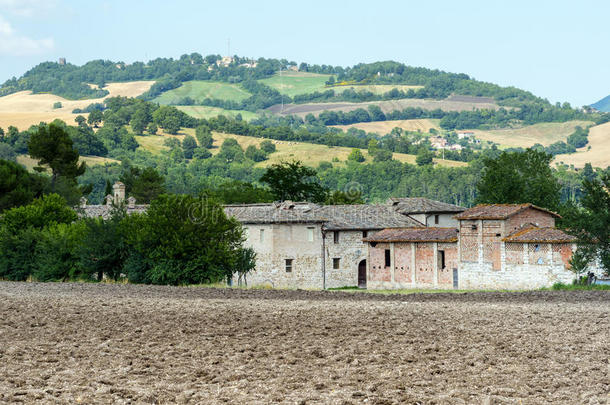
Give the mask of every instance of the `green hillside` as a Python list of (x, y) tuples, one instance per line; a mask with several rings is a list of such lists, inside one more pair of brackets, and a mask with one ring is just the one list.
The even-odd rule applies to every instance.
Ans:
[(220, 99), (230, 101), (241, 101), (252, 95), (239, 85), (220, 82), (208, 81), (188, 81), (183, 83), (180, 87), (165, 92), (152, 100), (158, 103), (168, 105), (175, 105), (188, 104), (184, 101), (188, 98), (192, 100), (196, 103), (201, 103), (205, 98), (216, 99)]

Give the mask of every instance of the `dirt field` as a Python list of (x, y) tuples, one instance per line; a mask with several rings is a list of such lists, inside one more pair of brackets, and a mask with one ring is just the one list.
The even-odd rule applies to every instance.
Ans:
[(0, 283), (0, 402), (89, 403), (222, 403), (359, 404), (606, 404), (610, 398), (609, 367), (610, 293), (602, 291), (586, 292), (559, 292), (384, 295), (359, 293), (181, 288), (122, 285), (7, 283)]
[[(33, 94), (29, 91), (18, 92), (0, 98), (0, 127), (6, 129), (10, 124), (22, 130), (28, 129), (31, 125), (35, 125), (41, 122), (50, 122), (58, 118), (70, 124), (74, 124), (74, 118), (79, 114), (71, 114), (75, 108), (86, 108), (89, 104), (102, 102), (105, 98), (117, 96), (135, 97), (147, 91), (155, 81), (136, 81), (123, 83), (109, 83), (104, 89), (109, 90), (109, 95), (99, 99), (69, 100), (50, 94)], [(54, 109), (52, 105), (56, 102), (62, 102), (62, 108)]]
[[(573, 164), (577, 167), (583, 167), (587, 162), (591, 163), (594, 167), (598, 167), (605, 168), (610, 166), (610, 122), (590, 128), (589, 138), (589, 143), (584, 148), (579, 149), (577, 153), (566, 155), (557, 155), (555, 158), (555, 162), (562, 162), (568, 164)], [(589, 151), (589, 145), (591, 148)]]

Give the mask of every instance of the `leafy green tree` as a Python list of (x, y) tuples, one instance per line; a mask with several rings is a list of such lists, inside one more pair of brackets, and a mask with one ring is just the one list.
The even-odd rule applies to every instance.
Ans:
[(199, 125), (196, 129), (196, 137), (198, 141), (200, 146), (207, 149), (212, 148), (213, 144), (213, 138), (212, 133), (210, 129), (207, 125)]
[(0, 159), (2, 159), (12, 161), (16, 161), (17, 154), (14, 148), (9, 144), (0, 142)]
[(246, 149), (245, 153), (245, 157), (255, 162), (259, 162), (263, 161), (267, 159), (267, 155), (266, 154), (263, 150), (259, 149), (258, 149), (253, 145), (249, 145)]
[(73, 146), (73, 142), (65, 129), (58, 125), (51, 123), (49, 126), (41, 125), (35, 133), (31, 135), (28, 145), (29, 154), (33, 158), (38, 160), (39, 170), (43, 170), (41, 166), (49, 166), (52, 172), (51, 181), (51, 191), (54, 192), (57, 179), (61, 177), (76, 183), (76, 178), (84, 173), (86, 169), (85, 162), (79, 163), (79, 153)]
[(89, 115), (87, 119), (88, 124), (93, 126), (94, 128), (98, 128), (99, 124), (102, 122), (103, 118), (103, 113), (98, 110), (94, 110), (89, 113)]
[(477, 186), (478, 192), (477, 203), (531, 203), (548, 209), (555, 210), (559, 208), (561, 187), (549, 166), (553, 157), (543, 152), (528, 149), (524, 152), (504, 152), (494, 159), (488, 158), (484, 159), (484, 169), (482, 177)]
[(245, 204), (271, 202), (274, 200), (274, 196), (270, 190), (266, 188), (256, 186), (250, 183), (236, 180), (221, 184), (221, 185), (215, 188), (204, 191), (204, 195), (212, 197), (221, 203), (226, 204)]
[(373, 161), (376, 162), (382, 162), (392, 160), (393, 154), (392, 152), (386, 149), (380, 149), (374, 154)]
[(157, 125), (153, 123), (149, 123), (147, 129), (150, 135), (156, 135), (158, 130), (158, 129)]
[(53, 104), (53, 108), (56, 109), (62, 108), (62, 106), (63, 106), (61, 102), (56, 102)]
[(163, 195), (152, 202), (147, 212), (141, 215), (132, 215), (127, 220), (128, 227), (127, 240), (142, 260), (146, 275), (152, 283), (173, 285), (211, 283), (227, 279), (234, 273), (241, 254), (243, 237), (241, 225), (234, 219), (228, 219), (219, 204), (210, 199), (193, 197), (189, 195)]
[(136, 110), (131, 119), (130, 124), (133, 131), (137, 134), (142, 134), (147, 127), (149, 120), (147, 115), (146, 110), (140, 108)]
[(185, 158), (190, 160), (193, 156), (193, 152), (197, 147), (197, 141), (192, 136), (188, 135), (186, 135), (183, 140), (182, 142), (182, 146)]
[(416, 159), (416, 163), (418, 166), (422, 166), (429, 165), (433, 163), (434, 153), (428, 149), (426, 148), (420, 148), (417, 154)]
[(236, 261), (235, 267), (235, 271), (238, 275), (238, 286), (247, 286), (247, 274), (256, 268), (256, 252), (251, 248), (243, 248), (238, 251)]
[(46, 186), (47, 182), (47, 177), (40, 175), (27, 173), (27, 170), (17, 163), (5, 160), (0, 160), (0, 213), (11, 208), (28, 204), (35, 198), (41, 197)]
[(243, 150), (237, 141), (233, 138), (226, 138), (221, 146), (220, 151), (217, 156), (217, 158), (227, 163), (238, 162), (242, 162), (245, 157)]
[(610, 273), (610, 174), (606, 173), (600, 179), (588, 180), (583, 181), (584, 196), (581, 200), (581, 207), (572, 207), (563, 211), (563, 218), (560, 225), (565, 228), (567, 232), (573, 235), (578, 239), (580, 255), (579, 262), (592, 262), (598, 258), (606, 273)]
[(78, 265), (78, 251), (84, 232), (84, 227), (82, 221), (69, 224), (61, 223), (57, 224), (53, 224), (41, 230), (33, 254), (33, 260), (32, 275), (35, 280), (40, 281), (65, 281), (77, 278), (80, 273), (80, 269)]
[(211, 152), (207, 149), (200, 147), (199, 147), (195, 149), (193, 153), (193, 158), (198, 159), (206, 159), (212, 156)]
[(272, 141), (268, 140), (265, 140), (260, 143), (260, 149), (264, 151), (266, 154), (270, 154), (275, 152), (276, 150), (276, 146)]
[(266, 171), (260, 179), (261, 182), (268, 184), (272, 192), (276, 198), (282, 201), (288, 200), (297, 201), (303, 201), (322, 202), (326, 200), (327, 191), (320, 183), (315, 170), (305, 166), (299, 161), (289, 161), (274, 164), (268, 167)]
[(77, 125), (81, 127), (86, 126), (87, 120), (84, 116), (80, 115), (79, 115), (75, 118), (75, 123), (76, 121)]
[(346, 192), (344, 191), (336, 190), (329, 194), (324, 204), (331, 205), (348, 205), (365, 204), (364, 200), (362, 199), (362, 195), (360, 190), (351, 192), (350, 191)]
[(121, 175), (120, 179), (125, 185), (127, 195), (134, 197), (139, 204), (147, 204), (165, 192), (164, 179), (153, 167), (147, 167), (143, 169), (132, 166)]
[(354, 147), (348, 156), (348, 160), (354, 161), (357, 162), (364, 162), (365, 160), (365, 158), (360, 149)]

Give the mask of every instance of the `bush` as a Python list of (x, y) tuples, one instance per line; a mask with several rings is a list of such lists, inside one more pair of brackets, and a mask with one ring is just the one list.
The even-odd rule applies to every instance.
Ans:
[(276, 150), (276, 145), (271, 141), (269, 140), (265, 140), (260, 143), (260, 149), (264, 151), (267, 154), (274, 153)]
[(78, 248), (86, 228), (82, 222), (75, 222), (77, 223), (67, 224), (62, 223), (52, 225), (40, 231), (38, 237), (33, 257), (32, 275), (35, 280), (42, 281), (63, 281), (78, 278), (79, 274)]
[(62, 108), (62, 103), (60, 102), (56, 102), (53, 104), (53, 108), (56, 109)]

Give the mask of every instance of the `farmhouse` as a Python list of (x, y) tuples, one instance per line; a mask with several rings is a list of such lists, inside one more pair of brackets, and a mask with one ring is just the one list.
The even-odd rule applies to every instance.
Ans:
[(457, 214), (455, 218), (458, 222), (457, 228), (426, 228), (386, 229), (363, 240), (368, 243), (369, 278), (366, 283), (371, 288), (421, 288), (510, 289), (535, 288), (551, 285), (556, 282), (570, 283), (575, 275), (569, 268), (569, 260), (576, 247), (574, 238), (554, 228), (557, 214), (530, 204), (512, 205), (481, 205)]

